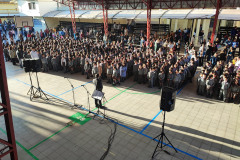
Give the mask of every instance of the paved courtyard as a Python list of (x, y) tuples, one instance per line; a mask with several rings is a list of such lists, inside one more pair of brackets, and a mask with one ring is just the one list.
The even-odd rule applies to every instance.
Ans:
[[(17, 143), (19, 160), (99, 160), (108, 147), (108, 139), (116, 124), (116, 133), (106, 160), (150, 160), (157, 143), (153, 138), (160, 134), (163, 117), (163, 112), (161, 112), (159, 107), (160, 95), (159, 89), (155, 88), (149, 88), (145, 85), (141, 85), (134, 82), (130, 79), (118, 86), (114, 87), (104, 82), (103, 92), (105, 92), (106, 102), (106, 115), (112, 120), (107, 120), (101, 121), (100, 117), (93, 118), (93, 114), (88, 112), (88, 97), (85, 88), (92, 94), (94, 87), (91, 81), (79, 74), (64, 74), (61, 72), (39, 73), (38, 76), (42, 90), (47, 93), (50, 100), (47, 102), (36, 98), (31, 102), (27, 93), (30, 87), (29, 75), (22, 70), (8, 62), (6, 64), (15, 132)], [(172, 143), (177, 149), (177, 153), (167, 145), (165, 148), (171, 155), (166, 154), (165, 152), (158, 152), (154, 159), (168, 160), (173, 159), (205, 159), (212, 160), (219, 159), (223, 160), (232, 159), (240, 159), (240, 107), (237, 105), (203, 97), (196, 95), (196, 84), (194, 80), (194, 83), (186, 85), (177, 92), (177, 98), (174, 112), (166, 112), (166, 120), (165, 133)], [(77, 108), (72, 110), (70, 104), (73, 104), (71, 86), (65, 77), (69, 77), (75, 89), (76, 104), (83, 105), (84, 109)], [(87, 120), (85, 124), (77, 123), (68, 118), (75, 114), (88, 116), (81, 116)], [(0, 118), (0, 138), (6, 137), (3, 117)], [(98, 112), (94, 105), (94, 101), (90, 96), (90, 111)], [(36, 77), (34, 73), (32, 76), (35, 87), (36, 85)], [(9, 156), (2, 159), (9, 159)]]

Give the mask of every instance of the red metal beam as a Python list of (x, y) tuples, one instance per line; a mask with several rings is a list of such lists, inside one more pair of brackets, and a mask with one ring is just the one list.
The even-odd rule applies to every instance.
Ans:
[(147, 45), (149, 45), (151, 32), (151, 14), (152, 4), (152, 0), (147, 0)]
[(73, 33), (76, 33), (76, 27), (75, 12), (75, 7), (74, 3), (76, 3), (72, 0), (68, 0), (68, 4), (70, 12), (72, 24)]
[(16, 160), (18, 159), (17, 152), (15, 137), (13, 123), (11, 109), (9, 94), (7, 82), (6, 71), (5, 67), (5, 63), (3, 55), (2, 41), (1, 34), (0, 35), (0, 91), (1, 95), (2, 103), (5, 107), (3, 110), (4, 114), (3, 113), (6, 127), (7, 138), (7, 142), (11, 145), (7, 145), (9, 146), (9, 151), (4, 153), (0, 155), (0, 158), (10, 153), (11, 160)]
[[(198, 8), (216, 8), (217, 4), (217, 0), (152, 0), (152, 9), (176, 9), (183, 8), (187, 9)], [(117, 9), (147, 9), (147, 1), (149, 0), (103, 0), (105, 5), (107, 4), (108, 6), (108, 10)], [(102, 4), (102, 0), (75, 0), (73, 1), (79, 2), (77, 7), (75, 8), (82, 9), (97, 9), (101, 10)], [(226, 0), (222, 2), (222, 7), (227, 7), (225, 8), (232, 7), (239, 7), (239, 0)], [(63, 4), (68, 5), (68, 0), (63, 0), (65, 1), (59, 0), (53, 0)]]
[(105, 4), (104, 5), (104, 0), (102, 0), (102, 4), (103, 16), (104, 30), (105, 37), (106, 36), (108, 36), (108, 10)]
[(213, 29), (211, 37), (211, 43), (213, 43), (216, 30), (217, 23), (220, 9), (221, 7), (221, 1), (223, 0), (217, 0), (217, 4), (215, 17), (214, 20)]
[(2, 139), (0, 139), (0, 143), (1, 143), (7, 146), (12, 147), (12, 145), (6, 141)]
[(7, 111), (3, 111), (5, 112), (1, 112), (0, 115), (1, 116), (8, 113)]
[[(1, 158), (5, 156), (10, 153), (10, 155), (13, 151), (13, 149), (11, 149), (1, 154), (0, 157)], [(15, 160), (15, 159), (14, 158), (14, 160)]]
[(6, 105), (5, 105), (1, 103), (0, 102), (0, 106), (3, 106), (1, 107), (6, 108)]

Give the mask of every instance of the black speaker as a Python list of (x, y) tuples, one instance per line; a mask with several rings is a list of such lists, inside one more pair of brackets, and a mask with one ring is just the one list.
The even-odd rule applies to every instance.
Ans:
[(38, 72), (37, 61), (38, 60), (30, 59), (24, 59), (23, 61), (23, 65), (25, 72)]
[(169, 87), (163, 87), (160, 96), (161, 94), (160, 107), (161, 110), (170, 112), (170, 111), (174, 110), (175, 106), (176, 94), (177, 91), (173, 88)]

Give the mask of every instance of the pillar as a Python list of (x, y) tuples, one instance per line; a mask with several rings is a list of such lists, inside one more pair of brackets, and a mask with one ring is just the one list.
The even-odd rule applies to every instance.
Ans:
[[(193, 35), (194, 35), (194, 31), (196, 27), (196, 24), (197, 20), (195, 18), (193, 21), (193, 25), (191, 33), (191, 39), (192, 39)], [(192, 40), (191, 40), (191, 41), (192, 41)]]
[(240, 27), (240, 21), (236, 21), (235, 26)]
[(221, 22), (220, 26), (222, 27), (226, 27), (227, 23), (227, 20), (221, 20)]
[(151, 14), (152, 4), (152, 0), (147, 0), (147, 45), (149, 45), (151, 32)]
[(208, 35), (210, 26), (210, 19), (204, 19), (203, 22), (203, 26), (202, 24), (204, 33), (204, 38), (206, 41), (207, 43), (208, 39)]
[(219, 13), (221, 6), (221, 0), (217, 0), (217, 4), (215, 16), (214, 21), (213, 27), (213, 31), (211, 37), (211, 43), (213, 43), (214, 39), (217, 26), (218, 19)]
[(103, 18), (104, 28), (104, 32), (105, 36), (108, 36), (108, 10), (103, 1), (104, 0), (102, 0), (102, 4)]
[(177, 29), (178, 25), (178, 19), (175, 19), (175, 24), (173, 32), (175, 32), (178, 28)]
[(200, 29), (201, 19), (199, 19), (197, 20), (197, 24), (196, 28), (197, 26), (196, 31), (195, 40), (194, 45), (197, 45), (198, 43), (199, 33)]

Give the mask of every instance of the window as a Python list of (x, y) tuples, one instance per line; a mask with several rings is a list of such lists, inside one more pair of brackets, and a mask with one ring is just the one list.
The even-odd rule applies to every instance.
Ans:
[(214, 20), (214, 18), (211, 18), (209, 28), (213, 28)]
[(35, 10), (36, 9), (35, 2), (32, 2), (28, 3), (29, 10)]
[(234, 21), (232, 20), (228, 20), (226, 26), (229, 27), (234, 27)]

